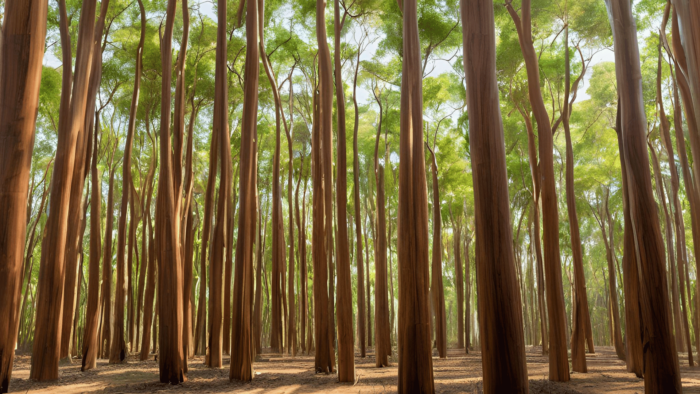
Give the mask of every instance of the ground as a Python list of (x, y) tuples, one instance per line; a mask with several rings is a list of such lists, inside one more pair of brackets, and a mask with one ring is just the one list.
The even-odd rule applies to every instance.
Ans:
[[(54, 392), (68, 393), (89, 392), (130, 393), (164, 391), (187, 392), (283, 393), (380, 393), (396, 391), (398, 369), (395, 362), (388, 368), (376, 368), (372, 352), (365, 358), (356, 357), (357, 379), (355, 385), (337, 383), (337, 375), (315, 374), (313, 370), (313, 356), (301, 355), (294, 357), (262, 352), (254, 366), (256, 375), (251, 383), (229, 383), (229, 358), (225, 357), (223, 369), (211, 369), (204, 366), (202, 356), (189, 361), (188, 382), (177, 386), (158, 383), (158, 367), (153, 358), (147, 361), (138, 361), (136, 356), (131, 356), (126, 364), (109, 365), (106, 360), (99, 360), (96, 369), (84, 373), (80, 371), (80, 363), (77, 359), (73, 364), (60, 366), (60, 380), (53, 382), (33, 382), (29, 380), (30, 357), (26, 355), (17, 355), (9, 392), (49, 393)], [(643, 393), (643, 381), (626, 372), (625, 363), (617, 359), (612, 348), (598, 346), (595, 354), (587, 354), (588, 374), (572, 373), (570, 383), (556, 383), (547, 381), (548, 359), (541, 355), (541, 348), (527, 347), (527, 359), (531, 393), (575, 394), (580, 393)], [(475, 351), (465, 355), (462, 350), (449, 349), (447, 359), (432, 358), (436, 393), (481, 393), (481, 354)], [(686, 356), (679, 355), (684, 393), (700, 393), (700, 367), (689, 368)]]

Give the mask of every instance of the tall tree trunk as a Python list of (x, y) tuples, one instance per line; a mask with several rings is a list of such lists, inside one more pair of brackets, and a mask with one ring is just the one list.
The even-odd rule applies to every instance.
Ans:
[[(379, 146), (381, 138), (383, 115), (383, 108), (381, 104), (381, 97), (374, 93), (380, 108), (380, 112), (375, 145), (374, 160), (374, 166), (375, 180), (377, 184), (376, 236), (375, 251), (375, 355), (377, 367), (389, 366), (388, 357), (391, 353), (388, 295), (387, 282), (387, 250), (386, 227), (385, 197), (384, 188), (384, 167), (379, 162)], [(385, 152), (387, 148), (385, 139)]]
[(255, 354), (260, 354), (262, 351), (262, 279), (263, 254), (262, 244), (263, 240), (262, 223), (262, 211), (260, 205), (260, 201), (258, 193), (256, 193), (255, 198), (256, 210), (256, 214), (259, 224), (257, 227), (257, 233), (255, 242), (256, 252), (256, 264), (255, 285), (253, 318), (253, 329), (252, 333), (253, 337), (253, 345)]
[[(130, 200), (129, 195), (131, 190), (131, 155), (136, 124), (142, 67), (142, 54), (145, 37), (145, 25), (142, 20), (141, 36), (136, 53), (136, 64), (133, 89), (124, 151), (122, 177), (122, 197), (118, 229), (117, 252), (117, 278), (115, 298), (115, 317), (113, 337), (110, 354), (110, 363), (121, 363), (126, 359), (127, 351), (124, 339), (124, 310), (125, 286), (124, 257), (126, 242), (127, 205)], [(129, 249), (131, 250), (134, 241), (130, 236)], [(136, 218), (132, 213), (130, 220), (135, 224)], [(129, 272), (131, 272), (131, 251), (129, 257)], [(138, 196), (131, 196), (131, 201)]]
[[(681, 36), (677, 10), (678, 5), (686, 12), (690, 8), (680, 2), (674, 2), (672, 26), (672, 41), (674, 53), (674, 63), (677, 80), (676, 86), (680, 88), (681, 96), (684, 106), (689, 133), (689, 141), (693, 157), (700, 157), (700, 135), (695, 111), (699, 106), (694, 107), (693, 96), (686, 76), (688, 64), (684, 47), (681, 42)], [(685, 36), (685, 46), (697, 56), (700, 52), (690, 49), (694, 45), (700, 45), (700, 38), (696, 35), (694, 39), (689, 38), (693, 32), (693, 26), (685, 23), (683, 27)], [(696, 210), (697, 231), (693, 231), (694, 240), (697, 236), (699, 241), (694, 241), (694, 248), (696, 256), (700, 255), (700, 211)], [(700, 314), (695, 313), (695, 328), (696, 349), (700, 349), (700, 328)], [(696, 207), (700, 206), (700, 187), (695, 183), (689, 182), (694, 188), (692, 192), (695, 196), (695, 203)], [(700, 161), (693, 160), (692, 169), (696, 180), (700, 175)], [(700, 288), (696, 287), (696, 300), (700, 300)], [(696, 273), (700, 266), (696, 258)], [(700, 34), (700, 29), (695, 29), (695, 34)], [(696, 92), (700, 89), (696, 83)], [(680, 115), (673, 117), (680, 119)], [(688, 193), (689, 199), (692, 194)], [(680, 114), (680, 111), (673, 111)], [(700, 11), (697, 7), (695, 11)]]
[(325, 0), (316, 0), (316, 31), (319, 61), (319, 96), (316, 102), (318, 106), (318, 124), (312, 137), (313, 167), (313, 227), (312, 254), (314, 274), (314, 322), (316, 347), (315, 360), (315, 371), (328, 374), (334, 372), (335, 362), (333, 339), (333, 316), (328, 312), (333, 310), (331, 289), (328, 285), (333, 273), (329, 269), (332, 258), (332, 200), (331, 196), (332, 182), (331, 170), (332, 164), (332, 107), (333, 85), (330, 52), (328, 47), (325, 20)]
[(620, 97), (622, 136), (625, 155), (630, 216), (634, 233), (635, 249), (639, 274), (641, 312), (644, 324), (644, 367), (645, 389), (647, 393), (666, 392), (681, 392), (679, 367), (675, 346), (668, 322), (668, 298), (664, 260), (663, 242), (657, 216), (649, 213), (654, 212), (655, 206), (649, 169), (648, 156), (644, 142), (646, 122), (642, 100), (642, 90), (639, 51), (637, 41), (636, 27), (629, 2), (620, 0), (606, 0), (613, 36), (616, 64), (617, 85)]
[(428, 231), (428, 220), (427, 193), (423, 139), (421, 47), (419, 41), (416, 0), (403, 0), (403, 63), (401, 89), (399, 192), (399, 232), (398, 245), (400, 270), (399, 275), (399, 373), (398, 392), (419, 391), (423, 393), (431, 393), (435, 391), (433, 377), (430, 335)]
[[(437, 348), (439, 353), (440, 358), (447, 358), (447, 339), (446, 326), (445, 301), (443, 285), (442, 262), (442, 223), (440, 203), (440, 197), (437, 170), (438, 172), (437, 164), (434, 152), (428, 147), (426, 142), (426, 146), (431, 154), (431, 164), (433, 203), (432, 211), (433, 219), (432, 269), (431, 292), (433, 305), (435, 309), (435, 327)], [(378, 187), (378, 190), (383, 189), (383, 185)]]
[(76, 144), (75, 162), (71, 182), (70, 206), (68, 216), (68, 221), (71, 225), (67, 229), (65, 252), (65, 264), (64, 297), (61, 327), (61, 343), (60, 358), (70, 360), (69, 349), (72, 330), (72, 323), (76, 305), (76, 288), (78, 284), (78, 263), (79, 259), (78, 252), (81, 246), (79, 242), (82, 237), (82, 199), (84, 183), (88, 173), (89, 154), (91, 150), (89, 137), (94, 113), (96, 97), (100, 85), (102, 64), (101, 53), (101, 41), (107, 9), (110, 1), (102, 1), (100, 16), (95, 27), (93, 57), (91, 62), (89, 82), (86, 100), (86, 105), (82, 128)]
[[(253, 246), (255, 242), (256, 229), (257, 159), (257, 122), (259, 63), (259, 49), (256, 44), (258, 40), (260, 3), (254, 0), (247, 0), (246, 33), (247, 40), (244, 76), (246, 81), (244, 89), (244, 104), (241, 131), (239, 202), (238, 234), (235, 259), (231, 345), (232, 353), (230, 367), (229, 380), (249, 381), (253, 379), (254, 371), (252, 364), (255, 350), (251, 331), (251, 306), (253, 302)], [(225, 80), (226, 70), (226, 0), (219, 0), (218, 12), (219, 26), (217, 33), (217, 54), (217, 79)], [(223, 92), (219, 91), (220, 95), (226, 97), (226, 88), (222, 87)]]
[(94, 130), (92, 159), (91, 164), (91, 184), (92, 182), (90, 209), (90, 250), (87, 308), (85, 318), (85, 325), (82, 354), (82, 362), (81, 371), (86, 371), (95, 368), (99, 347), (97, 341), (97, 331), (99, 323), (99, 298), (101, 237), (100, 233), (101, 225), (101, 181), (97, 166), (100, 143), (98, 139), (99, 121), (97, 117)]
[[(476, 263), (479, 322), (484, 373), (484, 393), (507, 392), (528, 393), (528, 383), (522, 323), (522, 311), (516, 276), (509, 208), (503, 129), (499, 108), (495, 63), (496, 59), (494, 16), (492, 2), (485, 0), (468, 3), (463, 0), (461, 10), (463, 25), (464, 58), (469, 116), (470, 144), (473, 170), (475, 203)], [(564, 344), (564, 361), (568, 363)]]
[(30, 378), (39, 381), (54, 380), (58, 379), (58, 366), (61, 336), (61, 322), (64, 292), (65, 268), (65, 253), (70, 205), (71, 187), (74, 170), (81, 171), (80, 155), (78, 149), (79, 141), (83, 140), (85, 116), (90, 75), (90, 67), (93, 55), (93, 42), (96, 1), (86, 1), (82, 4), (73, 88), (71, 96), (70, 109), (61, 115), (70, 116), (70, 120), (66, 122), (66, 127), (59, 131), (59, 137), (56, 152), (56, 160), (53, 173), (49, 215), (47, 223), (47, 241), (42, 250), (37, 307), (37, 317), (33, 347)]
[[(683, 180), (690, 207), (691, 215), (691, 224), (695, 254), (697, 256), (700, 249), (700, 223), (698, 216), (700, 213), (700, 203), (695, 186), (694, 180), (691, 175), (686, 150), (685, 138), (682, 125), (681, 106), (678, 94), (677, 83), (674, 82), (673, 88), (674, 92), (674, 127), (675, 131), (677, 148), (681, 165)], [(699, 334), (698, 329), (697, 314), (693, 312), (693, 321), (695, 329), (696, 339), (696, 350), (700, 348), (700, 343), (697, 336)], [(693, 310), (691, 292), (688, 290), (688, 302), (691, 310)], [(686, 274), (688, 271), (689, 261), (685, 258), (686, 268)], [(686, 281), (690, 287), (690, 280)], [(683, 218), (681, 214), (680, 218), (682, 223)], [(685, 235), (685, 230), (680, 232)], [(687, 250), (684, 246), (682, 249)]]
[(171, 109), (170, 105), (172, 72), (172, 54), (171, 50), (175, 13), (177, 4), (176, 0), (168, 0), (165, 25), (161, 47), (161, 64), (166, 65), (162, 70), (160, 134), (160, 170), (158, 188), (156, 231), (158, 250), (159, 270), (158, 274), (159, 360), (160, 382), (165, 383), (177, 384), (186, 380), (185, 369), (185, 360), (182, 345), (183, 310), (182, 306), (183, 276), (179, 238), (180, 230), (179, 210), (180, 206), (180, 195), (175, 194), (178, 182), (174, 179), (173, 160), (171, 153), (170, 125)]
[(114, 195), (114, 177), (116, 168), (114, 168), (113, 164), (114, 149), (110, 158), (109, 169), (109, 186), (106, 210), (106, 216), (105, 237), (102, 273), (102, 310), (103, 316), (102, 329), (101, 358), (109, 358), (109, 353), (111, 342), (111, 322), (112, 324), (111, 311), (112, 271), (112, 250)]
[(586, 340), (588, 340), (589, 351), (593, 352), (593, 342), (591, 337), (588, 333), (588, 326), (590, 326), (590, 319), (584, 272), (580, 233), (576, 206), (574, 184), (574, 162), (569, 121), (571, 105), (569, 104), (570, 92), (570, 65), (569, 42), (569, 29), (567, 24), (565, 28), (565, 60), (566, 64), (564, 106), (562, 118), (565, 133), (566, 147), (566, 169), (565, 184), (567, 208), (571, 238), (572, 261), (574, 270), (574, 299), (572, 303), (573, 313), (571, 344), (572, 369), (577, 372), (587, 372), (585, 353)]
[[(465, 347), (464, 337), (465, 339), (464, 300), (464, 286), (463, 271), (461, 257), (461, 222), (452, 215), (451, 205), (450, 210), (453, 228), (453, 243), (454, 253), (455, 275), (455, 283), (457, 302), (457, 346), (460, 350)], [(468, 347), (466, 351), (468, 354)]]
[[(660, 41), (658, 48), (659, 55), (657, 68), (656, 97), (660, 118), (661, 139), (667, 152), (671, 179), (671, 191), (669, 195), (669, 202), (673, 207), (675, 230), (676, 235), (675, 239), (677, 264), (677, 274), (672, 272), (673, 278), (674, 307), (674, 323), (681, 320), (681, 307), (682, 309), (682, 326), (676, 330), (676, 341), (679, 351), (684, 351), (687, 343), (689, 363), (693, 367), (692, 343), (691, 345), (688, 323), (688, 316), (686, 308), (684, 265), (684, 250), (682, 243), (685, 233), (681, 232), (682, 224), (682, 213), (678, 194), (679, 182), (675, 161), (673, 147), (670, 134), (670, 124), (665, 113), (661, 88), (662, 70), (662, 46)], [(680, 283), (680, 305), (678, 296), (677, 279)], [(664, 22), (668, 14), (669, 4), (668, 3), (664, 15)], [(673, 249), (669, 248), (671, 254)]]
[[(301, 285), (299, 290), (300, 298), (300, 306), (301, 310), (300, 317), (301, 328), (300, 337), (302, 345), (302, 350), (310, 351), (310, 346), (304, 346), (306, 334), (311, 335), (311, 327), (307, 324), (309, 320), (308, 289), (307, 290), (308, 282), (307, 253), (306, 248), (306, 196), (308, 180), (308, 175), (304, 180), (304, 190), (302, 198), (302, 212), (300, 218), (301, 224), (299, 229), (300, 267)], [(300, 167), (300, 175), (304, 173), (303, 159), (303, 155)]]
[(355, 66), (353, 82), (353, 95), (354, 115), (353, 138), (353, 200), (355, 225), (356, 249), (355, 253), (357, 269), (357, 301), (359, 333), (360, 355), (362, 358), (366, 358), (366, 326), (365, 303), (365, 290), (364, 267), (362, 252), (363, 250), (362, 227), (362, 219), (360, 203), (359, 157), (358, 148), (359, 114), (359, 109), (357, 99), (357, 88), (358, 76), (360, 65), (360, 51), (358, 51)]
[(566, 316), (561, 277), (561, 264), (559, 244), (559, 222), (555, 180), (553, 162), (553, 141), (552, 130), (540, 89), (540, 83), (538, 58), (533, 43), (532, 36), (531, 9), (530, 0), (525, 0), (522, 4), (522, 21), (508, 2), (507, 8), (515, 24), (528, 76), (528, 93), (534, 116), (537, 122), (540, 165), (542, 183), (541, 187), (542, 199), (544, 255), (544, 261), (547, 279), (545, 284), (547, 296), (547, 306), (550, 327), (549, 334), (550, 355), (549, 360), (549, 379), (553, 381), (560, 381), (565, 382), (570, 380), (566, 339)]
[[(219, 171), (220, 176), (218, 202), (211, 254), (211, 261), (209, 269), (209, 311), (208, 332), (209, 338), (207, 342), (207, 366), (216, 368), (220, 368), (223, 364), (222, 359), (223, 349), (222, 339), (223, 333), (223, 300), (222, 287), (223, 281), (224, 249), (226, 245), (227, 208), (231, 184), (231, 168), (230, 145), (228, 129), (228, 96), (225, 60), (227, 54), (225, 42), (226, 30), (226, 5), (219, 1), (218, 7), (223, 8), (218, 11), (216, 66), (216, 88), (215, 93), (213, 134), (217, 135)], [(215, 171), (210, 176), (215, 176)]]
[[(345, 12), (341, 21), (339, 0), (334, 0), (334, 26), (335, 30), (334, 39), (334, 56), (337, 115), (337, 157), (338, 163), (336, 181), (336, 210), (338, 231), (336, 241), (337, 259), (336, 263), (337, 271), (337, 292), (338, 356), (338, 378), (340, 382), (354, 382), (355, 376), (352, 311), (352, 289), (347, 224), (347, 185), (346, 130), (345, 100), (342, 77), (342, 66), (340, 57), (341, 45), (341, 34), (346, 15)], [(381, 356), (377, 353), (377, 364)], [(323, 163), (330, 167), (332, 163)], [(327, 135), (331, 135), (329, 127)], [(386, 327), (388, 335), (388, 323)]]
[(0, 220), (3, 224), (0, 228), (0, 277), (0, 297), (3, 301), (0, 305), (0, 392), (5, 393), (9, 391), (9, 387), (20, 320), (19, 310), (22, 282), (22, 264), (25, 240), (28, 188), (34, 137), (46, 33), (47, 0), (7, 0), (5, 5), (1, 47), (0, 100), (0, 138), (3, 142), (0, 149)]
[(602, 204), (599, 208), (599, 223), (601, 228), (606, 254), (608, 277), (608, 283), (610, 294), (610, 300), (609, 304), (610, 308), (609, 314), (611, 327), (611, 340), (616, 352), (617, 357), (621, 360), (626, 360), (625, 350), (622, 341), (621, 327), (619, 313), (618, 293), (617, 289), (616, 276), (614, 265), (614, 247), (613, 236), (614, 228), (612, 220), (609, 216), (609, 189), (605, 188)]

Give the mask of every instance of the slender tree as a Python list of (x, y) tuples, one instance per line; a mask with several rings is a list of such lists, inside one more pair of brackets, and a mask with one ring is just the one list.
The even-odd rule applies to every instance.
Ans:
[(645, 391), (649, 393), (665, 392), (663, 393), (681, 392), (680, 377), (678, 360), (668, 320), (669, 309), (663, 246), (658, 217), (650, 214), (655, 208), (647, 152), (644, 145), (646, 121), (642, 100), (642, 90), (639, 51), (637, 42), (636, 25), (629, 2), (620, 0), (605, 0), (613, 34), (616, 64), (617, 85), (620, 96), (622, 138), (625, 155), (630, 216), (634, 233), (635, 249), (639, 273), (638, 278), (639, 282), (641, 311), (644, 327), (644, 369)]
[[(180, 243), (178, 239), (180, 233), (179, 208), (179, 194), (176, 199), (170, 131), (171, 105), (170, 107), (172, 71), (171, 67), (163, 67), (162, 74), (160, 132), (160, 170), (158, 188), (156, 227), (156, 241), (158, 245), (158, 278), (159, 358), (160, 382), (165, 383), (177, 384), (186, 380), (184, 366), (185, 362), (182, 345), (182, 337), (183, 311), (182, 307), (183, 273), (181, 261)], [(168, 65), (172, 63), (172, 43), (173, 29), (177, 0), (168, 0), (165, 24), (161, 47), (161, 64)]]
[(54, 380), (58, 379), (58, 365), (60, 349), (62, 306), (65, 275), (65, 256), (72, 178), (77, 156), (76, 151), (78, 143), (82, 138), (86, 108), (90, 69), (93, 53), (93, 40), (95, 25), (96, 0), (82, 2), (75, 69), (69, 110), (61, 115), (70, 117), (63, 129), (59, 130), (59, 140), (57, 145), (53, 176), (49, 209), (50, 214), (47, 224), (46, 242), (42, 248), (36, 315), (37, 317), (34, 337), (30, 378), (39, 381)]
[(435, 391), (433, 377), (430, 336), (428, 231), (427, 193), (423, 144), (422, 84), (421, 53), (418, 31), (417, 4), (416, 0), (404, 0), (402, 4), (403, 20), (403, 62), (401, 86), (400, 147), (399, 183), (398, 238), (399, 263), (401, 268), (399, 272), (399, 377), (398, 388), (399, 392), (414, 392), (431, 393)]
[(14, 352), (18, 334), (20, 316), (19, 312), (22, 281), (22, 263), (24, 251), (30, 166), (34, 140), (36, 116), (38, 110), (40, 85), (46, 33), (47, 0), (7, 0), (5, 4), (2, 34), (0, 76), (0, 138), (3, 142), (0, 148), (0, 220), (3, 224), (0, 228), (0, 279), (0, 338), (0, 392), (8, 393), (14, 358)]
[[(246, 15), (246, 37), (247, 41), (245, 69), (244, 104), (241, 131), (239, 202), (238, 234), (235, 259), (231, 345), (232, 351), (229, 380), (249, 381), (253, 379), (254, 371), (252, 364), (255, 350), (251, 328), (253, 293), (253, 246), (255, 242), (257, 207), (257, 112), (258, 108), (259, 48), (256, 44), (259, 36), (259, 13), (262, 6), (262, 1), (247, 0)], [(218, 15), (220, 27), (217, 31), (217, 46), (217, 76), (222, 80), (226, 80), (226, 0), (219, 0)], [(220, 95), (226, 97), (225, 83), (222, 84)], [(239, 20), (242, 12), (240, 7)], [(223, 102), (221, 110), (225, 108)]]
[(510, 392), (528, 393), (528, 385), (522, 324), (522, 311), (516, 276), (509, 208), (503, 129), (495, 70), (496, 54), (493, 3), (487, 0), (469, 2), (462, 0), (461, 14), (463, 23), (464, 63), (467, 87), (467, 98), (469, 115), (470, 149), (472, 160), (472, 175), (474, 179), (477, 289), (485, 393)]

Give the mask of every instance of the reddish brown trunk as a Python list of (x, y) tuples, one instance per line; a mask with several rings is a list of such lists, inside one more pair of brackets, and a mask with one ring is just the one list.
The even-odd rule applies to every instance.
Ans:
[[(177, 384), (186, 380), (182, 339), (183, 311), (182, 305), (183, 277), (179, 237), (180, 232), (179, 207), (180, 196), (175, 194), (177, 183), (174, 179), (173, 162), (171, 152), (170, 125), (171, 108), (170, 104), (172, 71), (171, 67), (163, 67), (162, 72), (160, 132), (160, 169), (156, 217), (156, 237), (159, 265), (158, 279), (159, 353), (159, 370), (161, 383)], [(161, 64), (169, 66), (172, 62), (172, 41), (175, 13), (177, 4), (176, 0), (168, 0), (165, 24), (161, 48)]]
[(319, 50), (319, 94), (316, 102), (318, 114), (312, 138), (313, 188), (313, 229), (312, 252), (314, 279), (314, 293), (315, 363), (316, 372), (331, 374), (335, 368), (335, 359), (333, 347), (333, 315), (328, 312), (333, 310), (332, 293), (329, 284), (332, 273), (329, 269), (332, 258), (332, 178), (331, 174), (332, 160), (332, 107), (333, 85), (330, 52), (328, 47), (325, 20), (325, 0), (316, 0), (316, 33)]
[(70, 206), (71, 187), (74, 170), (82, 172), (79, 151), (79, 141), (83, 140), (85, 116), (90, 75), (90, 68), (94, 47), (92, 42), (95, 28), (94, 22), (96, 5), (96, 1), (86, 1), (82, 4), (73, 88), (71, 98), (70, 109), (60, 115), (71, 116), (64, 129), (60, 129), (52, 182), (49, 216), (47, 223), (47, 241), (42, 250), (42, 254), (37, 302), (37, 317), (33, 347), (30, 378), (39, 381), (54, 380), (58, 378), (58, 363), (60, 351), (62, 310), (63, 304), (65, 273), (65, 254)]
[(442, 239), (441, 235), (442, 227), (442, 223), (440, 203), (440, 199), (436, 159), (433, 151), (428, 146), (431, 156), (432, 191), (433, 193), (433, 240), (431, 274), (431, 288), (432, 302), (435, 313), (435, 331), (436, 345), (440, 358), (447, 358), (446, 318), (442, 268)]
[[(585, 353), (586, 340), (588, 340), (589, 351), (593, 352), (593, 342), (588, 330), (590, 319), (586, 289), (586, 283), (584, 273), (580, 234), (576, 208), (574, 184), (574, 166), (573, 149), (571, 140), (569, 120), (572, 101), (570, 105), (570, 65), (569, 42), (569, 30), (567, 25), (565, 29), (565, 63), (566, 61), (564, 108), (562, 115), (566, 144), (566, 173), (565, 182), (567, 209), (571, 239), (571, 245), (574, 274), (574, 283), (573, 314), (571, 341), (571, 347), (572, 369), (577, 372), (587, 372)], [(582, 76), (585, 72), (585, 66), (582, 71)]]
[[(253, 302), (253, 246), (255, 241), (256, 227), (257, 161), (257, 110), (258, 106), (259, 50), (256, 44), (258, 36), (258, 3), (253, 0), (247, 0), (246, 33), (247, 40), (245, 70), (244, 104), (241, 131), (239, 202), (238, 235), (235, 259), (231, 345), (232, 351), (229, 380), (249, 381), (253, 379), (254, 371), (252, 364), (255, 349), (251, 332), (251, 306)], [(224, 44), (217, 48), (217, 76), (222, 80), (226, 80), (226, 23), (226, 0), (219, 0), (218, 15), (220, 27), (217, 31), (217, 42)], [(226, 89), (218, 93), (225, 97)], [(226, 86), (225, 82), (220, 85)]]
[(9, 0), (5, 5), (1, 48), (0, 101), (0, 153), (0, 220), (3, 224), (0, 229), (0, 280), (0, 297), (3, 301), (0, 305), (0, 392), (5, 393), (9, 391), (9, 387), (19, 326), (19, 310), (22, 282), (22, 260), (24, 251), (30, 164), (32, 155), (46, 32), (47, 2), (39, 0)]
[(86, 371), (95, 368), (98, 354), (97, 331), (99, 323), (99, 312), (100, 308), (99, 301), (100, 266), (101, 238), (100, 233), (101, 225), (101, 200), (100, 175), (97, 168), (99, 145), (98, 141), (99, 119), (96, 118), (96, 124), (93, 140), (93, 151), (91, 165), (91, 184), (92, 182), (90, 209), (90, 253), (87, 304), (82, 354), (82, 362), (81, 371)]
[(664, 261), (663, 242), (657, 215), (648, 214), (655, 211), (655, 203), (652, 190), (647, 151), (645, 146), (646, 122), (642, 99), (642, 91), (640, 61), (635, 22), (632, 13), (631, 6), (628, 2), (619, 0), (605, 0), (611, 24), (615, 49), (617, 84), (620, 97), (622, 136), (627, 177), (629, 209), (632, 225), (637, 262), (641, 310), (644, 326), (644, 367), (645, 391), (649, 393), (664, 392), (681, 392), (680, 377), (677, 355), (668, 320), (668, 297)]
[(522, 5), (522, 22), (509, 2), (507, 8), (515, 24), (528, 76), (528, 93), (534, 116), (537, 122), (540, 165), (542, 184), (541, 183), (543, 223), (544, 261), (547, 280), (545, 284), (547, 296), (547, 306), (550, 327), (549, 332), (550, 355), (549, 360), (549, 380), (566, 382), (570, 380), (566, 339), (566, 316), (561, 278), (561, 263), (559, 245), (559, 222), (555, 179), (553, 163), (553, 139), (549, 116), (545, 107), (540, 88), (540, 83), (538, 57), (533, 44), (530, 0), (525, 0)]
[[(460, 350), (465, 347), (464, 337), (465, 339), (464, 298), (464, 284), (463, 271), (461, 257), (461, 222), (452, 215), (452, 211), (450, 206), (450, 211), (453, 228), (453, 239), (455, 274), (455, 284), (457, 299), (457, 346)], [(468, 354), (468, 347), (466, 351)]]
[(428, 216), (425, 159), (423, 147), (422, 85), (421, 54), (418, 29), (417, 4), (416, 0), (404, 0), (403, 5), (403, 65), (401, 91), (399, 190), (398, 258), (401, 268), (399, 272), (399, 373), (398, 392), (418, 391), (424, 393), (431, 393), (435, 391), (433, 377), (430, 336), (428, 230)]
[[(522, 310), (516, 275), (509, 205), (502, 119), (500, 115), (495, 67), (496, 55), (493, 4), (489, 0), (469, 3), (462, 1), (461, 14), (463, 22), (464, 64), (466, 79), (469, 116), (470, 146), (474, 178), (477, 288), (480, 332), (484, 375), (484, 393), (512, 392), (528, 393), (527, 371), (522, 324)], [(564, 344), (564, 361), (568, 363)]]

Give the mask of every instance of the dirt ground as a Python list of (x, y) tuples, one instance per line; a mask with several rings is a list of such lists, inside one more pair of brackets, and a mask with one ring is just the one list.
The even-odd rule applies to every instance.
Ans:
[[(395, 361), (391, 367), (379, 369), (374, 366), (374, 357), (371, 353), (364, 359), (356, 357), (357, 380), (355, 384), (338, 384), (336, 375), (315, 374), (313, 368), (313, 356), (301, 355), (294, 357), (264, 352), (254, 364), (256, 378), (250, 383), (229, 383), (229, 358), (225, 357), (223, 369), (211, 369), (204, 366), (202, 356), (190, 361), (187, 383), (175, 386), (158, 383), (158, 365), (153, 359), (141, 362), (133, 355), (126, 364), (111, 365), (105, 360), (99, 360), (97, 368), (88, 372), (80, 372), (80, 360), (75, 360), (73, 364), (60, 367), (60, 379), (54, 382), (40, 383), (29, 380), (30, 357), (26, 355), (17, 355), (9, 392), (54, 393), (102, 392), (117, 393), (136, 393), (162, 391), (186, 392), (283, 393), (380, 393), (396, 391), (398, 369)], [(572, 373), (570, 383), (554, 383), (547, 380), (547, 358), (541, 355), (541, 348), (527, 348), (527, 359), (531, 393), (555, 393), (566, 394), (589, 393), (643, 393), (643, 381), (626, 372), (624, 363), (616, 358), (613, 349), (609, 347), (596, 347), (596, 354), (587, 354), (588, 374)], [(457, 349), (449, 349), (447, 359), (433, 358), (433, 365), (436, 393), (482, 393), (480, 352), (472, 352), (468, 355)], [(680, 356), (683, 389), (685, 393), (700, 393), (700, 367), (689, 368), (686, 356)]]

